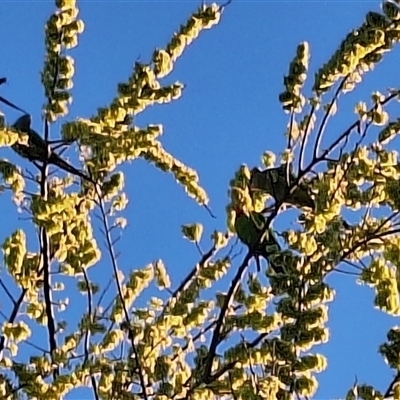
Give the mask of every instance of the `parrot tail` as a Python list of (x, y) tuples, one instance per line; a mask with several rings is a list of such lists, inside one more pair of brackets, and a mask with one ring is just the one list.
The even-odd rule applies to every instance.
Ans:
[(52, 153), (49, 158), (48, 163), (57, 166), (65, 171), (70, 173), (76, 176), (78, 176), (96, 185), (96, 182), (89, 176), (78, 169), (74, 167), (68, 163), (56, 154)]

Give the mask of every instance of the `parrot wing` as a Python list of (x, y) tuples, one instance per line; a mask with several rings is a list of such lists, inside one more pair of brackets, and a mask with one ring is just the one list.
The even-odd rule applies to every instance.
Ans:
[(259, 232), (263, 229), (266, 223), (266, 219), (261, 213), (251, 212), (250, 214), (250, 218), (255, 226)]
[(45, 140), (35, 131), (30, 128), (31, 122), (31, 118), (29, 114), (25, 114), (16, 121), (12, 126), (15, 129), (23, 133), (26, 133), (29, 137), (27, 145), (16, 143), (12, 147), (19, 155), (31, 161), (47, 162), (56, 166), (72, 174), (80, 177), (95, 184), (97, 183), (83, 172), (72, 166), (49, 148)]
[(241, 241), (246, 244), (249, 248), (253, 248), (257, 240), (260, 231), (252, 219), (243, 213), (236, 215), (235, 224), (235, 229), (238, 236)]
[(280, 203), (284, 201), (287, 195), (288, 191), (288, 186), (286, 180), (286, 164), (276, 168), (267, 169), (261, 172), (258, 168), (253, 168), (251, 172), (250, 187), (253, 191), (262, 191), (272, 196), (275, 200), (275, 201)]
[(265, 217), (261, 214), (253, 212), (248, 216), (243, 213), (238, 214), (235, 221), (235, 230), (240, 240), (250, 248), (256, 258), (260, 256), (266, 259), (275, 273), (285, 273), (282, 267), (274, 263), (270, 262), (269, 257), (270, 255), (281, 251), (281, 248), (274, 235), (272, 229), (266, 230), (262, 238), (258, 239), (266, 223)]
[(272, 195), (272, 181), (270, 175), (269, 170), (266, 170), (262, 171), (257, 168), (253, 168), (251, 171), (250, 188), (253, 190), (264, 191)]
[[(308, 188), (308, 186), (303, 183), (296, 187), (292, 193), (289, 192), (289, 188), (286, 176), (287, 170), (287, 165), (284, 164), (276, 168), (267, 169), (261, 172), (258, 168), (253, 168), (251, 172), (250, 187), (251, 189), (265, 192), (272, 196), (278, 204), (285, 202), (300, 207), (309, 207), (315, 211), (315, 203), (310, 194)], [(289, 169), (289, 183), (292, 184), (295, 180), (293, 173)]]

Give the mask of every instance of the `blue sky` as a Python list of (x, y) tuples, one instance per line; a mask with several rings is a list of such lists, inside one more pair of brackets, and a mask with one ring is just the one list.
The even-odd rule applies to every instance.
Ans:
[[(142, 127), (149, 123), (164, 124), (163, 146), (173, 155), (198, 171), (202, 185), (207, 190), (216, 220), (211, 219), (205, 211), (188, 198), (171, 177), (140, 160), (124, 166), (126, 189), (130, 202), (126, 214), (129, 224), (116, 248), (120, 253), (120, 268), (125, 271), (141, 267), (158, 258), (164, 259), (175, 288), (199, 258), (195, 247), (181, 237), (180, 225), (198, 221), (204, 224), (206, 239), (214, 228), (224, 230), (228, 183), (242, 162), (252, 167), (259, 164), (260, 156), (265, 150), (282, 151), (285, 145), (283, 134), (288, 120), (277, 99), (283, 88), (283, 77), (299, 43), (309, 41), (311, 54), (309, 89), (316, 68), (326, 61), (351, 29), (360, 25), (367, 11), (379, 11), (379, 1), (234, 1), (224, 12), (220, 25), (211, 30), (203, 32), (178, 61), (174, 70), (163, 82), (168, 83), (178, 80), (186, 85), (182, 98), (169, 105), (157, 106), (139, 115), (135, 123)], [(70, 53), (75, 58), (74, 99), (69, 118), (90, 117), (98, 107), (107, 105), (115, 95), (117, 84), (127, 79), (135, 60), (148, 61), (155, 47), (163, 47), (200, 3), (196, 1), (79, 1), (80, 17), (85, 21), (85, 32), (79, 37), (79, 46)], [(315, 399), (342, 398), (355, 380), (372, 384), (384, 392), (393, 375), (376, 351), (384, 341), (389, 327), (397, 325), (399, 321), (373, 308), (373, 293), (370, 288), (357, 286), (354, 277), (336, 274), (328, 279), (336, 291), (335, 302), (330, 304), (329, 318), (330, 342), (315, 349), (328, 356), (328, 370), (317, 377), (321, 385)], [(35, 130), (41, 130), (41, 108), (44, 100), (40, 77), (44, 53), (44, 23), (53, 9), (53, 1), (3, 1), (0, 19), (4, 40), (0, 50), (2, 65), (0, 76), (8, 77), (8, 83), (1, 87), (1, 94), (31, 113)], [(352, 121), (355, 102), (368, 99), (373, 89), (382, 91), (398, 85), (399, 51), (395, 49), (373, 72), (366, 75), (363, 84), (339, 104), (339, 113), (330, 128), (332, 132), (340, 131)], [(4, 214), (0, 228), (0, 242), (17, 227), (28, 228), (28, 222), (20, 219), (7, 195), (1, 195), (0, 201)], [(99, 281), (110, 274), (108, 261), (103, 261), (90, 272)], [(20, 115), (2, 106), (9, 124)], [(0, 155), (21, 162), (8, 150), (2, 149)], [(31, 235), (28, 243), (31, 250), (35, 250), (35, 236)], [(219, 284), (218, 290), (227, 290), (228, 286)], [(82, 298), (71, 295), (72, 303)], [(57, 125), (52, 130), (53, 137), (57, 136)]]

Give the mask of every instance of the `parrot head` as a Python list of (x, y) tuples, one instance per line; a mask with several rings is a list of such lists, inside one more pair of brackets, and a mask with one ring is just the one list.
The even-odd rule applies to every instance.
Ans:
[(249, 216), (249, 213), (247, 209), (242, 205), (237, 203), (235, 204), (234, 204), (232, 209), (233, 209), (234, 212), (235, 210), (236, 218), (240, 216)]
[(28, 114), (24, 114), (22, 117), (18, 118), (14, 124), (13, 123), (12, 127), (22, 132), (29, 132), (31, 123), (31, 116)]

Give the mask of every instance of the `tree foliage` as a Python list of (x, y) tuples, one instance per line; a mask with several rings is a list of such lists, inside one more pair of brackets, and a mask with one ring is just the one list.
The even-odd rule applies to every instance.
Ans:
[[(198, 204), (206, 207), (209, 201), (196, 172), (162, 148), (162, 125), (135, 126), (135, 117), (153, 104), (167, 104), (180, 97), (184, 86), (178, 82), (164, 86), (161, 80), (173, 70), (176, 61), (199, 34), (219, 23), (224, 6), (202, 5), (174, 35), (164, 49), (156, 49), (149, 64), (136, 62), (128, 81), (118, 84), (115, 98), (93, 116), (63, 123), (59, 143), (49, 141), (49, 125), (68, 115), (75, 64), (69, 50), (76, 46), (84, 27), (74, 0), (55, 0), (56, 9), (45, 24), (46, 57), (41, 77), (45, 95), (43, 143), (47, 145), (47, 156), (41, 146), (40, 157), (33, 157), (30, 128), (1, 123), (0, 146), (11, 147), (34, 163), (38, 170), (37, 176), (25, 174), (20, 166), (1, 159), (2, 191), (10, 191), (18, 209), (29, 216), (38, 233), (39, 249), (30, 252), (23, 229), (12, 231), (2, 244), (4, 258), (0, 273), (1, 295), (10, 300), (11, 310), (1, 310), (3, 318), (0, 342), (0, 399), (59, 399), (82, 386), (90, 386), (94, 399), (272, 399), (311, 398), (318, 387), (317, 374), (326, 369), (327, 361), (314, 347), (329, 340), (327, 321), (328, 303), (334, 299), (335, 290), (326, 283), (327, 275), (344, 270), (356, 273), (360, 284), (367, 284), (375, 290), (375, 306), (389, 314), (399, 316), (400, 262), (400, 166), (393, 144), (400, 129), (400, 119), (390, 119), (387, 104), (400, 100), (400, 89), (373, 93), (369, 102), (356, 103), (354, 122), (322, 148), (328, 123), (336, 113), (340, 97), (353, 90), (363, 78), (400, 40), (400, 7), (394, 2), (382, 2), (382, 13), (368, 12), (362, 25), (348, 34), (330, 60), (315, 72), (310, 95), (303, 94), (309, 67), (309, 44), (301, 42), (285, 76), (279, 100), (288, 116), (287, 144), (277, 164), (275, 155), (267, 151), (261, 155), (263, 169), (242, 165), (231, 179), (226, 232), (213, 231), (211, 237), (213, 245), (205, 252), (200, 250), (204, 228), (197, 222), (182, 226), (182, 234), (201, 251), (201, 259), (174, 290), (162, 259), (124, 276), (118, 265), (114, 238), (127, 225), (123, 212), (129, 200), (124, 192), (124, 176), (117, 168), (125, 162), (141, 159), (170, 174)], [(400, 330), (394, 326), (378, 350), (396, 376), (382, 392), (367, 384), (355, 384), (347, 393), (347, 399), (400, 398)], [(62, 311), (69, 307), (68, 300), (58, 300), (66, 287), (56, 279), (59, 275), (73, 277), (76, 291), (84, 295), (88, 306), (76, 325), (63, 319)], [(103, 258), (109, 261), (115, 294), (111, 303), (105, 306), (103, 297), (110, 287), (99, 287), (88, 275)], [(52, 161), (59, 146), (76, 146), (83, 161), (81, 175)], [(290, 208), (297, 210), (296, 228), (278, 232), (273, 224)], [(226, 292), (216, 292), (211, 300), (204, 294), (230, 271), (234, 276)], [(235, 233), (247, 247), (246, 255), (238, 262), (234, 239)], [(146, 296), (146, 289), (153, 285), (168, 294), (167, 299)], [(35, 346), (35, 339), (45, 328), (48, 347)], [(73, 174), (53, 177), (48, 174), (53, 165)], [(18, 351), (23, 342), (34, 349), (28, 359)], [(101, 233), (94, 232), (93, 216), (100, 217)], [(4, 277), (12, 279), (17, 290), (9, 290)], [(99, 239), (105, 239), (105, 249), (98, 247)], [(74, 185), (78, 174), (81, 178), (78, 190)]]

